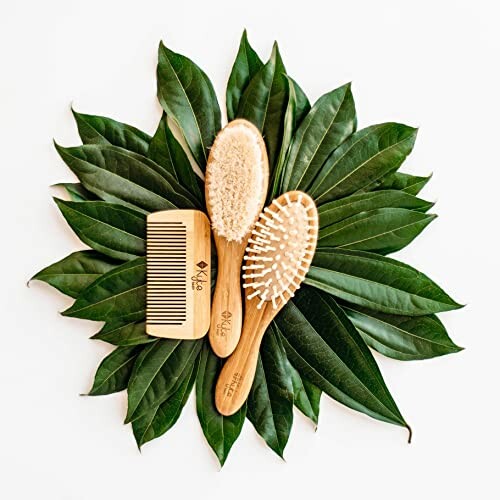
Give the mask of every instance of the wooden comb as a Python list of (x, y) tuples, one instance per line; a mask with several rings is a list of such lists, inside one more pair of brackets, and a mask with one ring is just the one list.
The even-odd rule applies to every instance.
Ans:
[(244, 257), (243, 276), (247, 302), (242, 333), (238, 346), (222, 368), (216, 387), (215, 398), (217, 410), (224, 415), (232, 415), (243, 405), (249, 394), (255, 374), (261, 340), (267, 328), (272, 320), (300, 286), (307, 273), (315, 251), (318, 233), (318, 216), (316, 207), (312, 199), (304, 193), (296, 191), (283, 194), (274, 200), (270, 206), (265, 208), (257, 221)]
[(146, 311), (146, 333), (153, 336), (178, 339), (199, 339), (207, 333), (210, 323), (210, 298), (211, 294), (210, 267), (211, 252), (210, 243), (210, 224), (206, 215), (199, 210), (168, 210), (152, 213), (147, 216), (147, 288)]

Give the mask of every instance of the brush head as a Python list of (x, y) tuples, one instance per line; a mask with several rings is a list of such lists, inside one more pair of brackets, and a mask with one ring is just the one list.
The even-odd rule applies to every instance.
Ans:
[(257, 308), (261, 308), (267, 302), (271, 302), (274, 309), (279, 309), (292, 297), (303, 281), (308, 271), (315, 251), (318, 233), (318, 215), (316, 207), (312, 199), (304, 193), (297, 191), (293, 191), (284, 194), (277, 198), (261, 213), (249, 240), (244, 258), (243, 277), (245, 281), (243, 287), (247, 289), (247, 299), (259, 300)]
[(211, 149), (206, 170), (206, 193), (207, 205), (214, 232), (230, 241), (241, 242), (253, 226), (256, 218), (264, 203), (267, 190), (269, 173), (266, 149), (260, 132), (254, 125), (245, 120), (238, 119), (231, 122), (219, 132)]

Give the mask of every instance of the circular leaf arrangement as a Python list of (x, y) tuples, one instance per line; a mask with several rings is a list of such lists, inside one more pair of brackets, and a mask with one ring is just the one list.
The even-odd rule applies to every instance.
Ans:
[(99, 365), (90, 395), (103, 395), (128, 390), (128, 408), (125, 422), (130, 422), (139, 447), (167, 432), (175, 424), (194, 386), (198, 418), (206, 439), (223, 465), (247, 417), (271, 449), (282, 457), (292, 427), (294, 406), (317, 425), (321, 392), (347, 406), (379, 420), (410, 429), (389, 392), (370, 349), (399, 360), (426, 359), (459, 351), (435, 314), (461, 307), (433, 281), (412, 267), (385, 256), (406, 246), (436, 217), (427, 213), (433, 205), (417, 196), (430, 177), (417, 177), (398, 170), (412, 149), (418, 130), (399, 123), (384, 123), (358, 130), (354, 101), (349, 83), (322, 96), (311, 106), (303, 90), (287, 73), (276, 44), (265, 64), (251, 47), (244, 31), (227, 86), (226, 101), (228, 121), (240, 116), (254, 123), (262, 132), (268, 151), (271, 174), (268, 201), (286, 191), (299, 189), (309, 194), (319, 207), (320, 223), (318, 247), (304, 286), (277, 316), (264, 336), (254, 383), (246, 405), (234, 415), (224, 418), (214, 407), (214, 387), (223, 362), (212, 353), (207, 339), (192, 341), (157, 339), (145, 334), (146, 269), (144, 256), (147, 212), (184, 207), (205, 210), (203, 176), (208, 151), (221, 125), (221, 113), (210, 79), (194, 62), (160, 44), (157, 71), (158, 98), (164, 112), (153, 137), (131, 126), (109, 118), (73, 112), (83, 145), (69, 148), (56, 145), (58, 153), (81, 182), (62, 184), (72, 201), (55, 200), (68, 224), (91, 250), (78, 251), (38, 273), (33, 279), (45, 281), (76, 301), (63, 315), (104, 322), (102, 329), (91, 338), (117, 346)]

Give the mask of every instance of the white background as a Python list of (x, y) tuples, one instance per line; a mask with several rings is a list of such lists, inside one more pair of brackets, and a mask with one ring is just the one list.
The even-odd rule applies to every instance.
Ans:
[[(499, 498), (498, 474), (499, 418), (498, 244), (500, 87), (498, 9), (495, 1), (330, 1), (274, 2), (270, 0), (237, 1), (20, 1), (2, 2), (0, 17), (0, 108), (2, 239), (0, 402), (0, 496), (5, 499), (49, 499), (250, 498), (333, 498), (338, 499)], [(312, 98), (351, 80), (361, 126), (394, 120), (421, 127), (415, 149), (404, 169), (422, 175), (435, 172), (422, 196), (438, 202), (435, 208), (440, 217), (416, 242), (397, 257), (425, 271), (467, 308), (442, 316), (455, 342), (467, 348), (462, 353), (423, 362), (399, 362), (375, 356), (401, 411), (414, 430), (413, 444), (407, 445), (405, 430), (367, 418), (323, 397), (318, 431), (297, 413), (284, 462), (267, 449), (248, 421), (222, 472), (203, 438), (191, 399), (175, 429), (138, 452), (129, 426), (122, 425), (125, 409), (125, 394), (98, 398), (80, 397), (90, 386), (94, 369), (110, 347), (87, 339), (99, 325), (59, 316), (71, 301), (42, 283), (24, 284), (37, 271), (81, 246), (66, 226), (51, 200), (50, 184), (74, 179), (51, 146), (52, 137), (64, 145), (77, 144), (77, 132), (70, 113), (71, 101), (79, 112), (108, 115), (152, 133), (161, 112), (155, 97), (156, 50), (159, 40), (196, 61), (210, 75), (222, 104), (226, 82), (243, 27), (247, 27), (252, 45), (266, 58), (276, 37), (288, 71)]]

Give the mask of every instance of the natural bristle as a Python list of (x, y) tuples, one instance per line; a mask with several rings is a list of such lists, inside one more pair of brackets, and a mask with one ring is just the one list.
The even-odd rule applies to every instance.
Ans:
[(219, 134), (212, 148), (209, 162), (207, 166), (207, 200), (211, 210), (211, 218), (213, 229), (217, 234), (231, 240), (240, 242), (253, 226), (256, 214), (260, 209), (263, 195), (265, 180), (263, 151), (260, 144), (261, 138), (257, 130), (243, 124), (225, 127)]
[(281, 196), (262, 212), (248, 241), (243, 269), (244, 288), (250, 289), (246, 299), (258, 298), (259, 302), (256, 307), (260, 308), (267, 302), (271, 302), (275, 310), (286, 302), (300, 286), (309, 268), (316, 245), (318, 226), (318, 220), (317, 211), (313, 201), (305, 193), (293, 192)]

